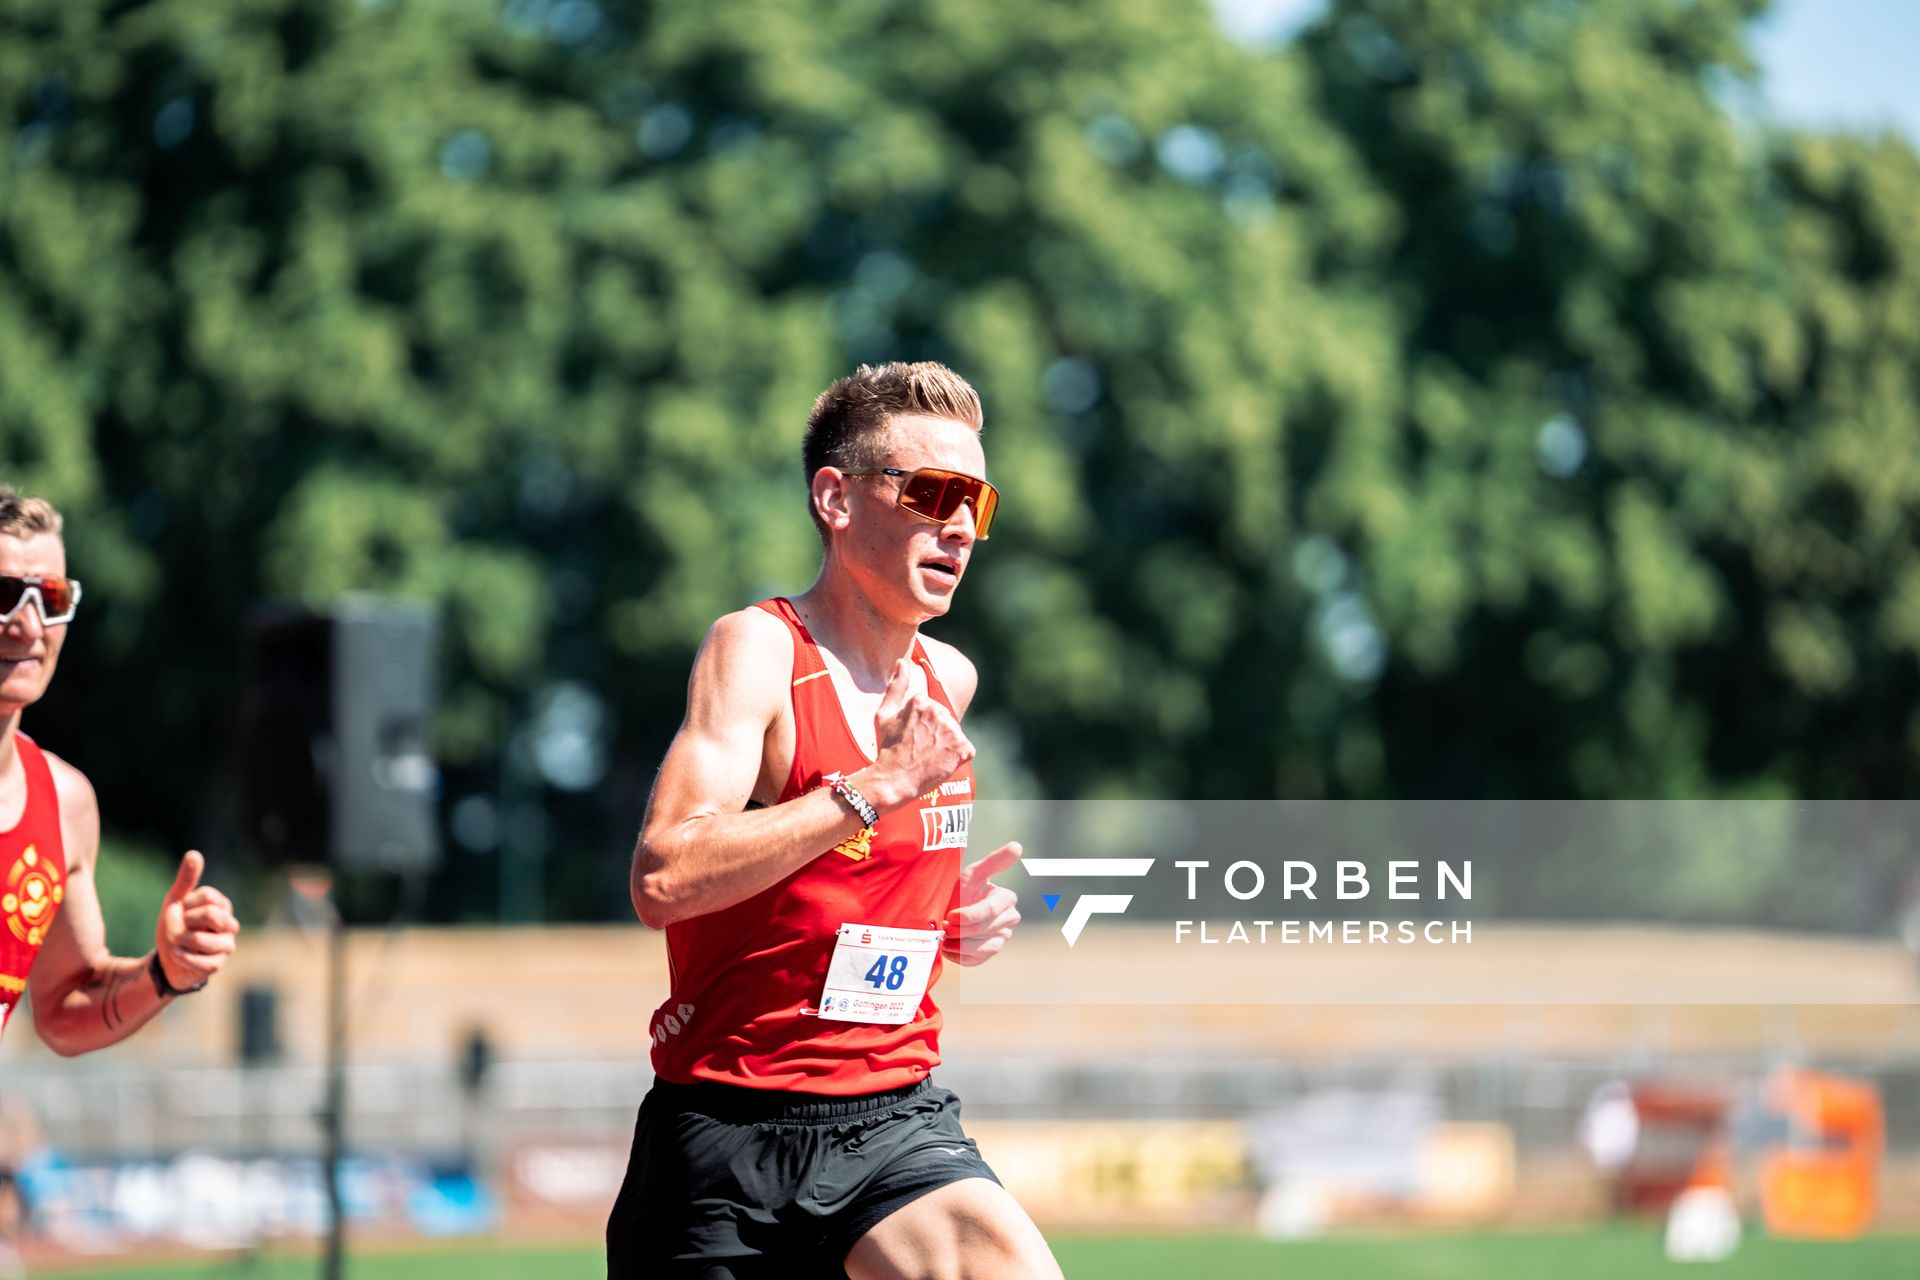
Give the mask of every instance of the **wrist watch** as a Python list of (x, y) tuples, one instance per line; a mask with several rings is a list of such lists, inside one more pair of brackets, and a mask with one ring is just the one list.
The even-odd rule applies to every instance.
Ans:
[(208, 979), (204, 977), (195, 985), (185, 988), (174, 988), (168, 980), (156, 949), (151, 955), (147, 968), (151, 980), (158, 995), (163, 998), (182, 996), (200, 991), (207, 985)]
[(826, 778), (827, 785), (837, 795), (859, 816), (867, 827), (876, 826), (880, 815), (873, 805), (844, 777), (836, 774)]

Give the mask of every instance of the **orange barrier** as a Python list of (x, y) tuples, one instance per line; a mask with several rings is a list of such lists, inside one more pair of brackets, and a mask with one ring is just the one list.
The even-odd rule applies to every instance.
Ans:
[(1776, 1236), (1844, 1240), (1864, 1235), (1875, 1214), (1876, 1184), (1884, 1149), (1883, 1107), (1877, 1088), (1868, 1083), (1807, 1071), (1782, 1071), (1768, 1083), (1767, 1104), (1788, 1121), (1788, 1142), (1763, 1154), (1760, 1173), (1763, 1216), (1768, 1232)]

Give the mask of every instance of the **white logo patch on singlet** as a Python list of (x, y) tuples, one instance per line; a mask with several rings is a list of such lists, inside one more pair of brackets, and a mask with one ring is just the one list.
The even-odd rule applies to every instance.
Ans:
[(968, 832), (973, 807), (971, 803), (957, 805), (935, 806), (920, 811), (923, 827), (923, 850), (950, 848), (967, 848)]

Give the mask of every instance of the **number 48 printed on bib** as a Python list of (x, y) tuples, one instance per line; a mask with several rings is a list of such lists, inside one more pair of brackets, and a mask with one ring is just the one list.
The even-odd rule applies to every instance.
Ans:
[(819, 1016), (826, 1019), (896, 1025), (910, 1021), (915, 1015), (930, 983), (932, 967), (944, 935), (941, 930), (913, 930), (844, 923), (839, 929), (819, 1007)]

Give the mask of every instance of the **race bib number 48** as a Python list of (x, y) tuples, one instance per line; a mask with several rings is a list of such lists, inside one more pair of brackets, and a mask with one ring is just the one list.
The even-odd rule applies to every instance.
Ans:
[(844, 923), (839, 930), (818, 1012), (826, 1019), (898, 1025), (912, 1020), (930, 983), (932, 967), (944, 935), (941, 930), (912, 930)]

